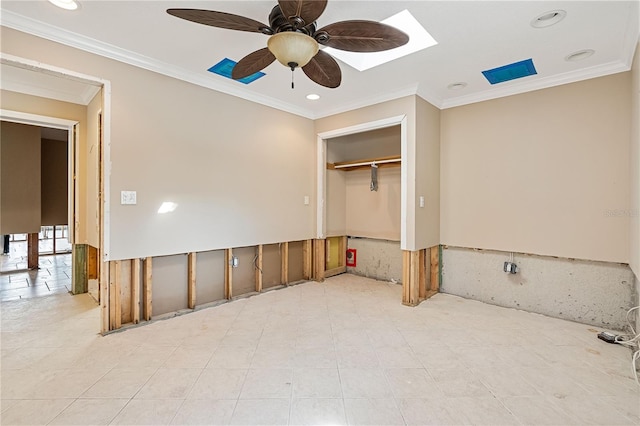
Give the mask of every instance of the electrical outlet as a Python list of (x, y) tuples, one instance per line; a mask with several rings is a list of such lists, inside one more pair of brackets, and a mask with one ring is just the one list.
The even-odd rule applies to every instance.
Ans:
[(517, 266), (516, 264), (512, 262), (506, 261), (505, 263), (504, 261), (503, 271), (507, 273), (516, 274), (517, 272)]

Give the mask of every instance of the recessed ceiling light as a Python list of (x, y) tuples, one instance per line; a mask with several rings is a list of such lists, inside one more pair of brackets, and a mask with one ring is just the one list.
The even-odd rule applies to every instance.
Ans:
[(449, 90), (459, 90), (464, 88), (468, 85), (467, 84), (466, 82), (455, 82), (457, 83), (452, 83), (447, 86)]
[(320, 99), (320, 96), (316, 94), (309, 94), (305, 97), (309, 100), (316, 100)]
[(531, 21), (530, 25), (535, 28), (543, 28), (551, 26), (559, 22), (565, 18), (567, 14), (565, 10), (558, 9), (546, 12), (538, 16)]
[(585, 49), (573, 53), (566, 56), (564, 60), (569, 61), (575, 62), (576, 61), (580, 61), (587, 58), (591, 56), (595, 53), (595, 51), (591, 49)]
[(49, 2), (58, 7), (68, 10), (74, 10), (78, 9), (79, 5), (75, 0), (48, 0)]
[(370, 52), (364, 53), (339, 50), (328, 47), (323, 48), (324, 51), (339, 59), (359, 71), (363, 71), (405, 56), (438, 44), (435, 40), (413, 16), (408, 10), (404, 10), (380, 22), (394, 27), (404, 32), (409, 35), (409, 42), (402, 46), (392, 49), (380, 52)]

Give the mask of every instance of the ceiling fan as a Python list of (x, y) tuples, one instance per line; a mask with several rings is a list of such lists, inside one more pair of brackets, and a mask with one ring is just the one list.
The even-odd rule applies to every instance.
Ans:
[(408, 35), (394, 27), (374, 21), (358, 20), (340, 21), (316, 30), (316, 21), (326, 8), (327, 0), (279, 0), (269, 15), (269, 26), (249, 18), (224, 12), (198, 9), (167, 9), (168, 14), (193, 22), (220, 28), (242, 31), (261, 33), (270, 36), (266, 47), (251, 53), (237, 62), (232, 71), (232, 78), (237, 80), (251, 75), (263, 69), (276, 60), (293, 70), (299, 66), (312, 81), (329, 88), (337, 88), (341, 82), (341, 73), (339, 65), (331, 55), (319, 49), (319, 44), (341, 50), (356, 52), (376, 52), (392, 49), (406, 44), (409, 40)]

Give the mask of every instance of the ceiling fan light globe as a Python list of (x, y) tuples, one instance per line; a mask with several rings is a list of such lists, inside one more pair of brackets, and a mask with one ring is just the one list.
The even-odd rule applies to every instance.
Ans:
[(277, 33), (271, 36), (267, 43), (268, 48), (271, 52), (282, 65), (289, 67), (291, 63), (295, 63), (298, 67), (303, 67), (318, 53), (319, 47), (318, 43), (311, 37), (302, 33), (289, 31)]

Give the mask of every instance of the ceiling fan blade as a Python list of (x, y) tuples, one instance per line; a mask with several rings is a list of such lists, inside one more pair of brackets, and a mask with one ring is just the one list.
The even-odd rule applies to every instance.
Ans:
[(264, 48), (253, 52), (243, 58), (236, 64), (232, 70), (232, 78), (237, 80), (251, 75), (263, 69), (272, 63), (277, 58), (270, 52), (268, 48)]
[(267, 34), (272, 33), (271, 28), (267, 25), (249, 18), (242, 16), (216, 11), (196, 9), (167, 9), (167, 14), (193, 22), (201, 24), (221, 28), (242, 31), (263, 33)]
[(327, 0), (279, 0), (278, 2), (281, 10), (285, 18), (286, 18), (290, 21), (293, 17), (300, 17), (304, 22), (302, 25), (297, 25), (300, 27), (313, 23), (322, 14), (325, 9), (327, 4)]
[(313, 81), (320, 85), (330, 88), (335, 88), (339, 86), (341, 82), (341, 71), (339, 65), (332, 56), (325, 52), (319, 51), (311, 60), (308, 64), (302, 67), (303, 72)]
[[(342, 50), (356, 52), (377, 52), (392, 49), (406, 44), (409, 40), (409, 36), (403, 32), (391, 26), (373, 21), (353, 20), (351, 21), (342, 21), (328, 25), (316, 31), (315, 36), (317, 41), (323, 45)], [(328, 34), (328, 39), (324, 41), (324, 36)]]

